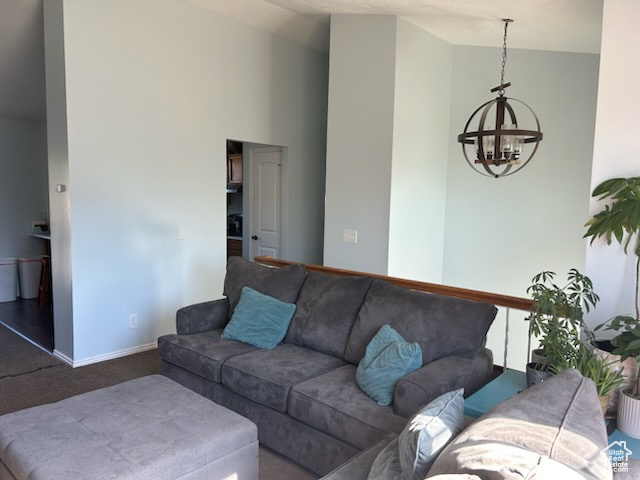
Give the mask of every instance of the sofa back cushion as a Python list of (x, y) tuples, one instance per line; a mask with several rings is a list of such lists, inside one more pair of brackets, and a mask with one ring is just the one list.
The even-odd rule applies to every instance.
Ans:
[(260, 265), (236, 256), (232, 256), (228, 260), (223, 294), (227, 296), (229, 303), (229, 317), (230, 319), (240, 298), (243, 287), (247, 286), (263, 294), (270, 296), (287, 303), (295, 303), (306, 275), (306, 271), (302, 265), (295, 264), (280, 268), (273, 268)]
[(446, 296), (414, 291), (401, 287), (392, 285), (382, 280), (376, 279), (369, 289), (350, 334), (348, 340), (344, 359), (356, 365), (364, 355), (367, 345), (383, 324), (390, 324), (407, 342), (417, 342), (422, 350), (423, 365), (445, 356), (452, 355), (467, 357), (474, 357), (484, 345), (486, 334), (498, 311), (494, 305), (470, 301)]
[(341, 277), (314, 272), (310, 272), (303, 285), (296, 303), (296, 310), (284, 342), (307, 347), (342, 358), (344, 354), (348, 337), (366, 294), (372, 282), (372, 277)]

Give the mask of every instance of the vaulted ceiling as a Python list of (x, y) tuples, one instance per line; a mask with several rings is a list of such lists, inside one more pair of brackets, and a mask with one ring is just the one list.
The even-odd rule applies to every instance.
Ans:
[(353, 14), (374, 14), (397, 15), (454, 45), (497, 46), (502, 44), (502, 18), (510, 18), (515, 21), (509, 32), (509, 46), (515, 48), (591, 53), (599, 53), (602, 12), (602, 0), (358, 0), (183, 0), (245, 23), (277, 32), (285, 36), (321, 49), (328, 49), (329, 16), (334, 13)]
[[(502, 18), (512, 18), (515, 22), (509, 29), (509, 48), (515, 48), (590, 53), (599, 53), (603, 0), (325, 0), (180, 0), (256, 27), (274, 32), (285, 37), (321, 50), (328, 50), (330, 15), (336, 13), (397, 15), (452, 44), (500, 47), (502, 43)], [(0, 116), (31, 120), (45, 119), (44, 48), (42, 18), (42, 0), (0, 0)]]

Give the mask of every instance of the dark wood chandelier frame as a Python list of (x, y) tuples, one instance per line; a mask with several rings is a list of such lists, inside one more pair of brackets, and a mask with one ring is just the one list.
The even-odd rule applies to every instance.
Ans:
[[(504, 90), (511, 85), (504, 82), (504, 75), (507, 53), (506, 46), (507, 28), (512, 19), (502, 19), (505, 23), (504, 32), (501, 77), (501, 84), (491, 89), (492, 93), (498, 92), (498, 97), (483, 104), (474, 111), (465, 125), (464, 131), (457, 138), (462, 145), (463, 153), (467, 162), (474, 170), (483, 175), (497, 178), (510, 175), (518, 171), (528, 164), (537, 151), (539, 144), (543, 137), (538, 118), (531, 108), (525, 103), (517, 99), (505, 97)], [(517, 102), (526, 108), (535, 120), (536, 130), (531, 130), (519, 128), (514, 109), (510, 102)], [(523, 161), (520, 157), (521, 152), (514, 148), (512, 152), (504, 148), (508, 141), (513, 146), (519, 144), (535, 144), (528, 157)], [(495, 125), (493, 129), (487, 129), (486, 123), (488, 114), (495, 106)], [(493, 155), (486, 151), (485, 140), (493, 138)], [(479, 113), (478, 129), (474, 131), (469, 131), (470, 126)], [(505, 128), (505, 119), (508, 119), (509, 128)], [(483, 168), (478, 168), (476, 164), (481, 164)], [(468, 150), (472, 150), (473, 156), (469, 154)], [(517, 137), (520, 142), (513, 142)], [(500, 171), (493, 170), (500, 166)]]

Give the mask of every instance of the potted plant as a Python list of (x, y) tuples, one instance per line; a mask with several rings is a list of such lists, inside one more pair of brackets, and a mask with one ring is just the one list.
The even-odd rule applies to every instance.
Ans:
[(534, 276), (531, 284), (526, 291), (532, 296), (533, 304), (529, 317), (529, 335), (538, 338), (543, 360), (527, 365), (528, 378), (538, 377), (542, 380), (551, 374), (554, 366), (561, 365), (567, 362), (574, 362), (577, 356), (583, 327), (583, 312), (588, 312), (600, 299), (594, 291), (591, 280), (574, 268), (570, 270), (567, 276), (567, 283), (561, 286), (555, 283), (556, 273), (549, 271), (544, 271)]
[(626, 255), (631, 250), (635, 257), (635, 317), (630, 315), (619, 315), (598, 326), (593, 330), (612, 330), (617, 333), (610, 341), (612, 355), (619, 355), (620, 363), (630, 358), (634, 359), (632, 368), (624, 369), (630, 384), (628, 391), (623, 389), (618, 410), (618, 424), (621, 430), (630, 435), (640, 437), (640, 380), (637, 373), (640, 360), (640, 305), (639, 301), (640, 271), (640, 177), (614, 178), (603, 182), (594, 189), (591, 196), (610, 201), (585, 224), (588, 228), (584, 238), (591, 238), (591, 244), (598, 238), (604, 238), (609, 246), (614, 239), (623, 247)]
[(604, 416), (606, 415), (609, 403), (609, 397), (612, 392), (619, 388), (624, 379), (622, 372), (611, 368), (611, 363), (604, 358), (597, 355), (583, 344), (579, 344), (577, 354), (554, 366), (552, 370), (554, 374), (559, 373), (570, 368), (574, 368), (579, 371), (582, 375), (594, 381)]

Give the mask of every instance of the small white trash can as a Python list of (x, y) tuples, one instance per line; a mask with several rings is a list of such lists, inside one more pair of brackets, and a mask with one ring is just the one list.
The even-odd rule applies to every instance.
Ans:
[(5, 257), (0, 259), (0, 302), (11, 302), (16, 300), (17, 296), (17, 259), (14, 257)]
[(18, 273), (20, 292), (20, 297), (23, 299), (32, 299), (38, 297), (42, 265), (42, 256), (26, 256), (18, 258)]

